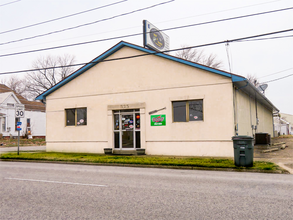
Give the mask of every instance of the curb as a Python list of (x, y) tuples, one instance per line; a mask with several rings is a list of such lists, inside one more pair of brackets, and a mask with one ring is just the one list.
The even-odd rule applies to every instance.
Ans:
[(281, 170), (272, 171), (268, 170), (254, 170), (242, 168), (241, 169), (233, 168), (216, 168), (202, 167), (182, 166), (177, 166), (157, 165), (150, 165), (130, 164), (110, 163), (91, 163), (81, 162), (61, 161), (37, 160), (29, 160), (9, 159), (0, 159), (0, 161), (15, 162), (22, 162), (43, 163), (50, 163), (63, 164), (80, 165), (84, 165), (105, 166), (115, 166), (128, 167), (149, 168), (173, 169), (196, 170), (205, 170), (216, 171), (237, 172), (246, 172), (261, 173), (282, 174), (290, 174), (290, 171), (287, 170), (287, 166), (285, 169), (284, 167), (277, 164), (278, 165), (283, 169)]
[(292, 169), (288, 167), (283, 163), (276, 163), (277, 165), (286, 170), (291, 174), (293, 174), (293, 169)]

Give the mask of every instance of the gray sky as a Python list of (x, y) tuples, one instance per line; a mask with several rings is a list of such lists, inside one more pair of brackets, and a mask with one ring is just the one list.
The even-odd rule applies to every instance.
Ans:
[[(0, 45), (0, 55), (77, 43), (134, 34), (142, 32), (142, 21), (146, 19), (159, 28), (164, 29), (256, 13), (285, 8), (293, 7), (293, 0), (176, 0), (171, 2), (145, 10), (114, 18), (109, 20), (54, 34), (49, 34), (43, 37)], [(46, 21), (117, 2), (122, 2), (111, 6), (36, 26), (0, 34), (0, 44), (12, 41), (52, 32), (92, 22), (130, 12), (168, 1), (168, 0), (85, 0), (0, 0), (0, 32), (6, 31)], [(282, 34), (272, 35), (262, 38), (270, 38), (266, 40), (258, 40), (230, 43), (228, 47), (223, 44), (203, 48), (206, 54), (213, 53), (224, 63), (223, 70), (230, 71), (227, 55), (228, 49), (231, 66), (231, 72), (243, 76), (254, 75), (262, 82), (271, 81), (266, 92), (267, 98), (283, 113), (293, 114), (293, 30)], [(284, 30), (293, 28), (293, 9), (269, 14), (191, 27), (173, 30), (164, 32), (170, 37), (170, 49), (176, 49), (184, 45), (194, 46)], [(0, 73), (21, 70), (30, 69), (33, 61), (42, 56), (70, 54), (75, 55), (77, 63), (88, 62), (122, 40), (142, 46), (144, 37), (140, 36), (129, 37), (65, 48), (5, 57), (0, 57)], [(25, 73), (13, 74), (19, 77), (24, 77)], [(0, 75), (0, 80), (12, 75)], [(279, 36), (292, 36), (276, 39), (270, 39)], [(287, 78), (275, 80), (283, 77)]]

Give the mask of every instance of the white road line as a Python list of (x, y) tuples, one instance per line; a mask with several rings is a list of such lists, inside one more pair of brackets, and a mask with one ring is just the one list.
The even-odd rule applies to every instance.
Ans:
[(90, 184), (79, 183), (69, 182), (52, 181), (44, 180), (27, 179), (15, 178), (5, 178), (3, 179), (12, 180), (28, 181), (34, 182), (38, 182), (53, 183), (62, 184), (77, 185), (88, 186), (103, 187), (107, 187), (106, 185)]

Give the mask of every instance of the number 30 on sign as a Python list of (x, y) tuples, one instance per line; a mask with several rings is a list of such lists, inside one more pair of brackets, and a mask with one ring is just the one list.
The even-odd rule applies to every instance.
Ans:
[(23, 118), (25, 114), (23, 113), (25, 113), (24, 106), (25, 105), (17, 105), (15, 111), (15, 117), (19, 118)]

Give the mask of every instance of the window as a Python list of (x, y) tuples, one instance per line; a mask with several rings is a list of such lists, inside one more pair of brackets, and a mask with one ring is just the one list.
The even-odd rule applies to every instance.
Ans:
[(65, 109), (66, 115), (66, 126), (74, 126), (87, 125), (87, 108), (74, 108), (72, 109)]
[(27, 134), (30, 135), (31, 135), (31, 119), (29, 118), (27, 118)]
[(7, 103), (7, 107), (14, 107), (14, 104), (12, 103)]
[(5, 132), (6, 130), (6, 117), (3, 117), (1, 120), (2, 128), (2, 132)]
[(31, 121), (30, 118), (27, 118), (27, 128), (30, 128), (31, 127), (30, 123), (31, 125)]
[(17, 122), (20, 122), (20, 118), (15, 118), (15, 131), (17, 131)]
[(203, 100), (191, 100), (187, 101), (176, 101), (172, 102), (173, 108), (173, 122), (179, 122), (198, 121), (202, 121), (203, 119)]

